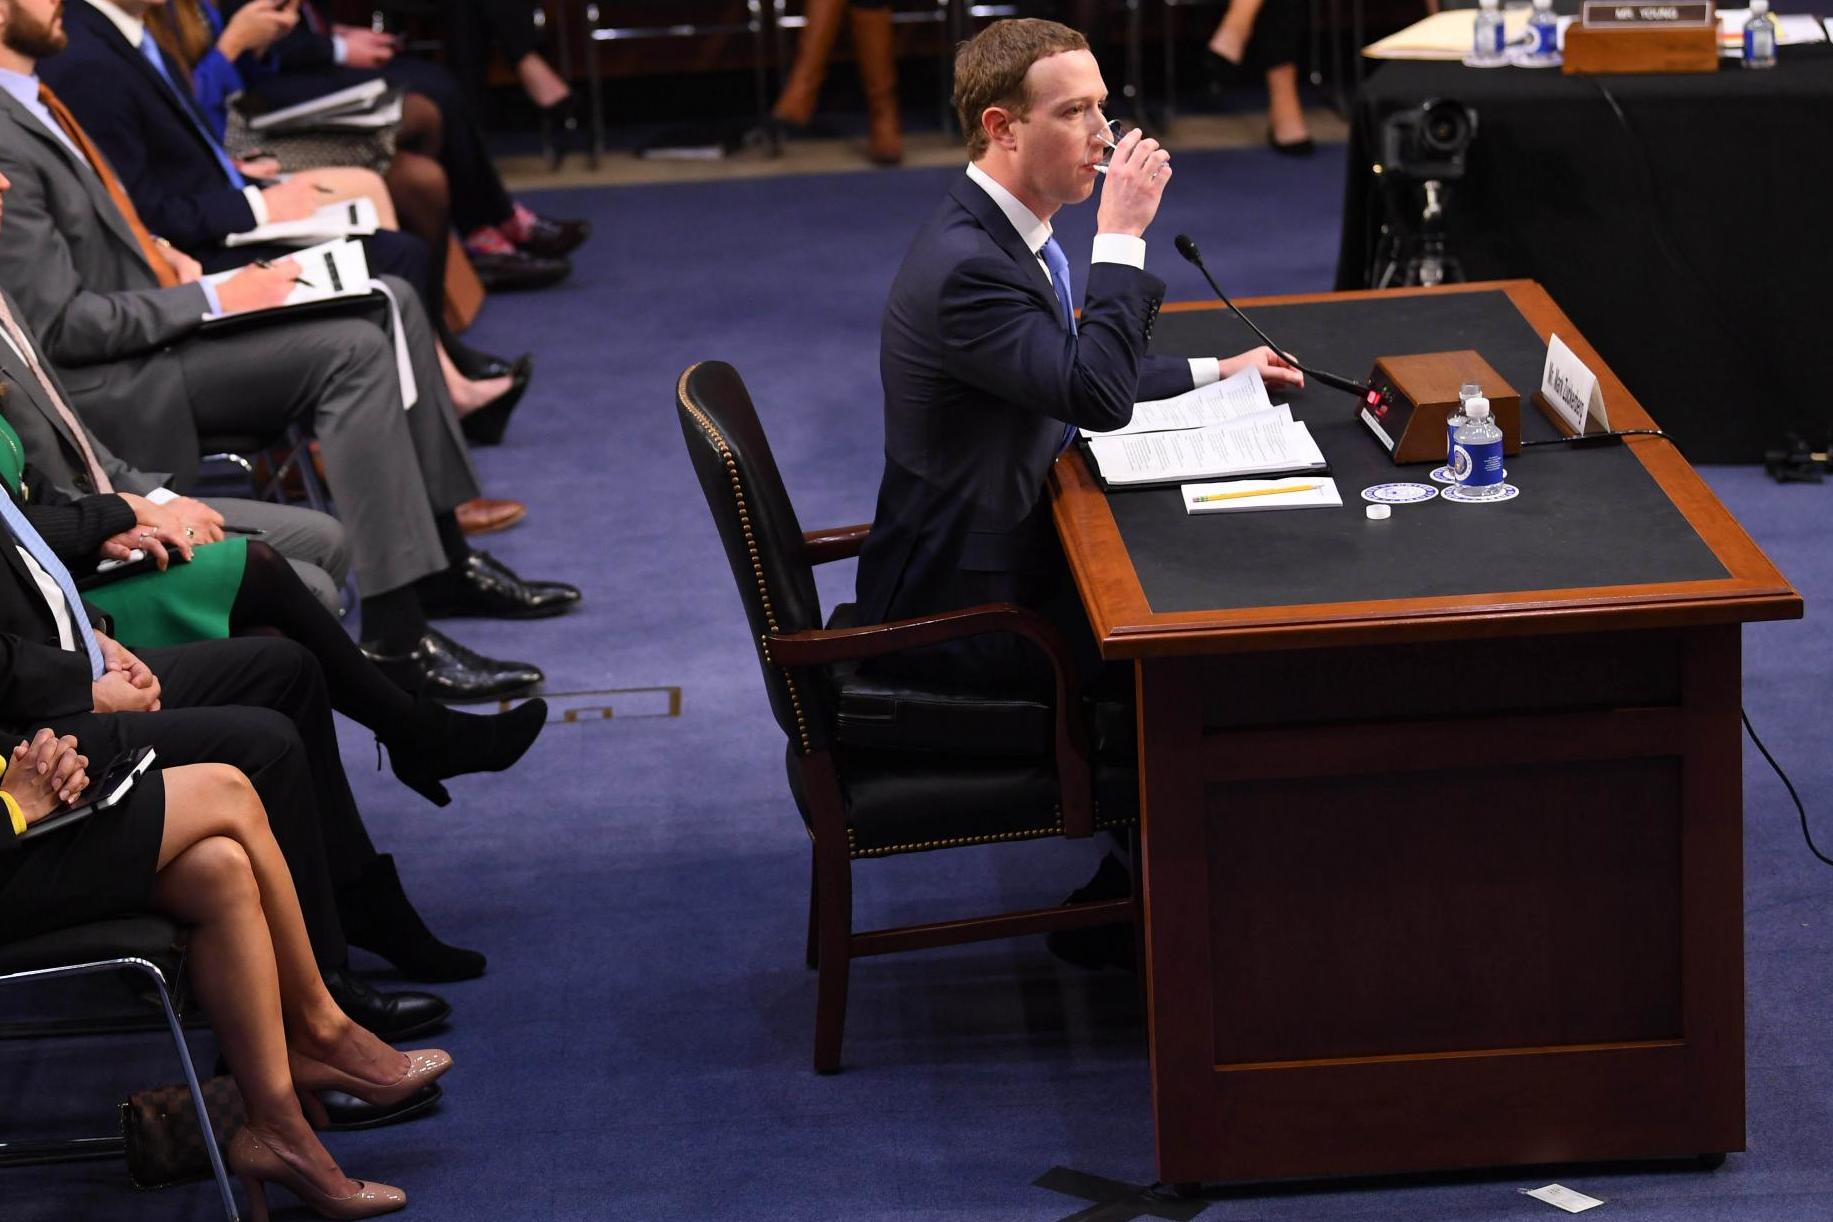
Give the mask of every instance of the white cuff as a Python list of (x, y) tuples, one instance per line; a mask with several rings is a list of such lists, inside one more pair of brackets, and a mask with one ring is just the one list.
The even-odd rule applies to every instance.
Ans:
[(207, 279), (201, 278), (195, 282), (202, 291), (207, 305), (206, 314), (211, 316), (223, 314), (221, 302), (216, 286)]
[(1093, 240), (1091, 263), (1117, 263), (1143, 270), (1145, 259), (1145, 240), (1141, 237), (1126, 234), (1098, 233)]
[(254, 227), (259, 227), (267, 224), (269, 219), (268, 210), (260, 188), (251, 185), (243, 188), (243, 192), (248, 202), (254, 217)]
[(1220, 358), (1208, 357), (1206, 358), (1190, 358), (1189, 363), (1193, 380), (1193, 388), (1215, 383), (1221, 379)]
[(347, 40), (341, 35), (334, 34), (331, 38), (333, 57), (334, 63), (341, 66), (346, 64), (348, 57), (348, 47)]
[(181, 499), (181, 495), (167, 487), (161, 486), (144, 494), (146, 500), (154, 504), (159, 505)]

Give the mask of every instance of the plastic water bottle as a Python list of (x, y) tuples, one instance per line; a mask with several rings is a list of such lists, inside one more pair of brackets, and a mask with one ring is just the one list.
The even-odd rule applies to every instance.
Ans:
[(1498, 66), (1506, 63), (1504, 36), (1504, 22), (1499, 5), (1499, 0), (1481, 0), (1474, 21), (1474, 34), (1472, 55), (1465, 62), (1472, 66)]
[(1503, 434), (1491, 417), (1491, 406), (1486, 397), (1478, 396), (1468, 401), (1464, 409), (1468, 419), (1455, 432), (1451, 465), (1459, 488), (1466, 496), (1480, 498), (1503, 495)]
[(1523, 57), (1526, 62), (1538, 66), (1551, 66), (1561, 64), (1562, 58), (1558, 45), (1558, 20), (1552, 9), (1552, 0), (1534, 0), (1528, 24), (1529, 41)]
[(1447, 450), (1446, 469), (1451, 470), (1455, 449), (1457, 430), (1467, 421), (1466, 408), (1469, 401), (1473, 398), (1480, 397), (1482, 393), (1480, 386), (1474, 383), (1465, 383), (1460, 386), (1457, 404), (1447, 416)]
[(1743, 30), (1743, 67), (1751, 69), (1765, 69), (1775, 67), (1777, 62), (1776, 26), (1770, 13), (1768, 0), (1750, 0), (1750, 17)]

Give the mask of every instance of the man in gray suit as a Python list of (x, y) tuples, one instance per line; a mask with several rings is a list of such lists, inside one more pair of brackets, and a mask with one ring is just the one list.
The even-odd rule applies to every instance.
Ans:
[[(138, 527), (195, 544), (215, 542), (229, 533), (256, 534), (288, 559), (306, 586), (334, 615), (341, 609), (340, 589), (350, 566), (342, 525), (328, 515), (305, 508), (237, 498), (188, 498), (170, 489), (167, 476), (137, 470), (117, 457), (81, 422), (23, 325), (15, 301), (0, 291), (0, 368), (18, 389), (0, 399), (0, 412), (22, 439), (26, 461), (40, 478), (72, 498), (101, 490), (98, 483), (123, 496), (135, 510)], [(46, 378), (40, 381), (32, 365), (45, 369)]]
[(524, 616), (565, 611), (579, 596), (570, 585), (526, 582), (466, 545), (452, 512), (479, 488), (438, 365), (431, 327), (405, 282), (392, 285), (420, 398), (405, 412), (393, 345), (381, 328), (359, 318), (280, 320), (221, 331), (200, 330), (206, 312), (234, 313), (278, 304), (290, 291), (297, 266), (247, 267), (213, 289), (198, 280), (196, 262), (150, 238), (94, 145), (34, 76), (37, 60), (65, 45), (56, 0), (0, 0), (0, 171), (11, 184), (0, 239), (0, 282), (19, 301), (21, 319), (61, 375), (72, 406), (115, 454), (138, 467), (168, 470), (180, 489), (195, 475), (200, 434), (276, 435), (288, 422), (308, 423), (317, 437), (354, 560), (370, 654), (406, 688), (449, 699), (487, 699), (526, 690), (542, 680), (535, 667), (480, 657), (428, 628), (424, 612)]

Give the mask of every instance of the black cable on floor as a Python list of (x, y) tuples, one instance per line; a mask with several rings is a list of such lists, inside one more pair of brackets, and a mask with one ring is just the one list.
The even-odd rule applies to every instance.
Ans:
[(1804, 806), (1793, 784), (1756, 734), (1746, 711), (1741, 708), (1740, 713), (1744, 728), (1753, 743), (1785, 786), (1798, 811), (1802, 833), (1809, 849), (1822, 863), (1833, 866), (1833, 860), (1819, 850), (1813, 840)]

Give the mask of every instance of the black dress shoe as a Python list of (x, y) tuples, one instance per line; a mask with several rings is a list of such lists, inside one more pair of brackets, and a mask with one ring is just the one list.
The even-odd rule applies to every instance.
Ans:
[(402, 1122), (423, 1114), (437, 1105), (443, 1095), (443, 1088), (436, 1082), (430, 1083), (408, 1099), (394, 1105), (375, 1105), (341, 1091), (327, 1090), (316, 1092), (325, 1113), (326, 1123), (315, 1126), (324, 1131), (350, 1131), (374, 1128)]
[(591, 236), (592, 228), (588, 220), (555, 220), (537, 215), (520, 241), (515, 244), (524, 254), (550, 259), (563, 258), (584, 243)]
[(509, 372), (513, 380), (509, 388), (485, 405), (460, 417), (460, 427), (465, 437), (475, 444), (487, 446), (499, 444), (506, 430), (509, 417), (527, 390), (532, 373), (532, 357), (524, 356), (518, 360)]
[(532, 367), (533, 354), (527, 353), (510, 360), (471, 348), (454, 338), (447, 338), (444, 343), (452, 363), (462, 376), (473, 381), (511, 375), (519, 363), (526, 362)]
[(520, 619), (548, 617), (566, 612), (582, 599), (578, 588), (564, 583), (524, 580), (485, 552), (474, 550), (463, 564), (417, 582), (426, 615), (433, 618), (458, 617), (483, 617)]
[(1272, 130), (1269, 128), (1266, 135), (1266, 140), (1269, 147), (1279, 155), (1293, 157), (1309, 157), (1315, 153), (1315, 141), (1308, 137), (1297, 141), (1281, 142), (1277, 140)]
[(324, 978), (328, 991), (346, 1015), (384, 1041), (393, 1042), (423, 1034), (445, 1024), (451, 1013), (450, 1003), (430, 993), (409, 991), (382, 993), (344, 967), (325, 972)]
[(538, 107), (544, 156), (550, 170), (558, 171), (569, 153), (583, 150), (587, 144), (585, 126), (580, 116), (577, 96), (570, 94), (548, 107)]
[(360, 649), (394, 683), (412, 695), (424, 695), (437, 700), (465, 703), (506, 698), (527, 693), (545, 680), (543, 672), (528, 663), (493, 660), (468, 649), (430, 627), (408, 654), (384, 654), (368, 643)]
[(570, 275), (571, 265), (565, 258), (546, 258), (519, 251), (512, 254), (495, 254), (468, 252), (468, 257), (483, 286), (490, 292), (501, 292), (540, 289), (560, 283)]

